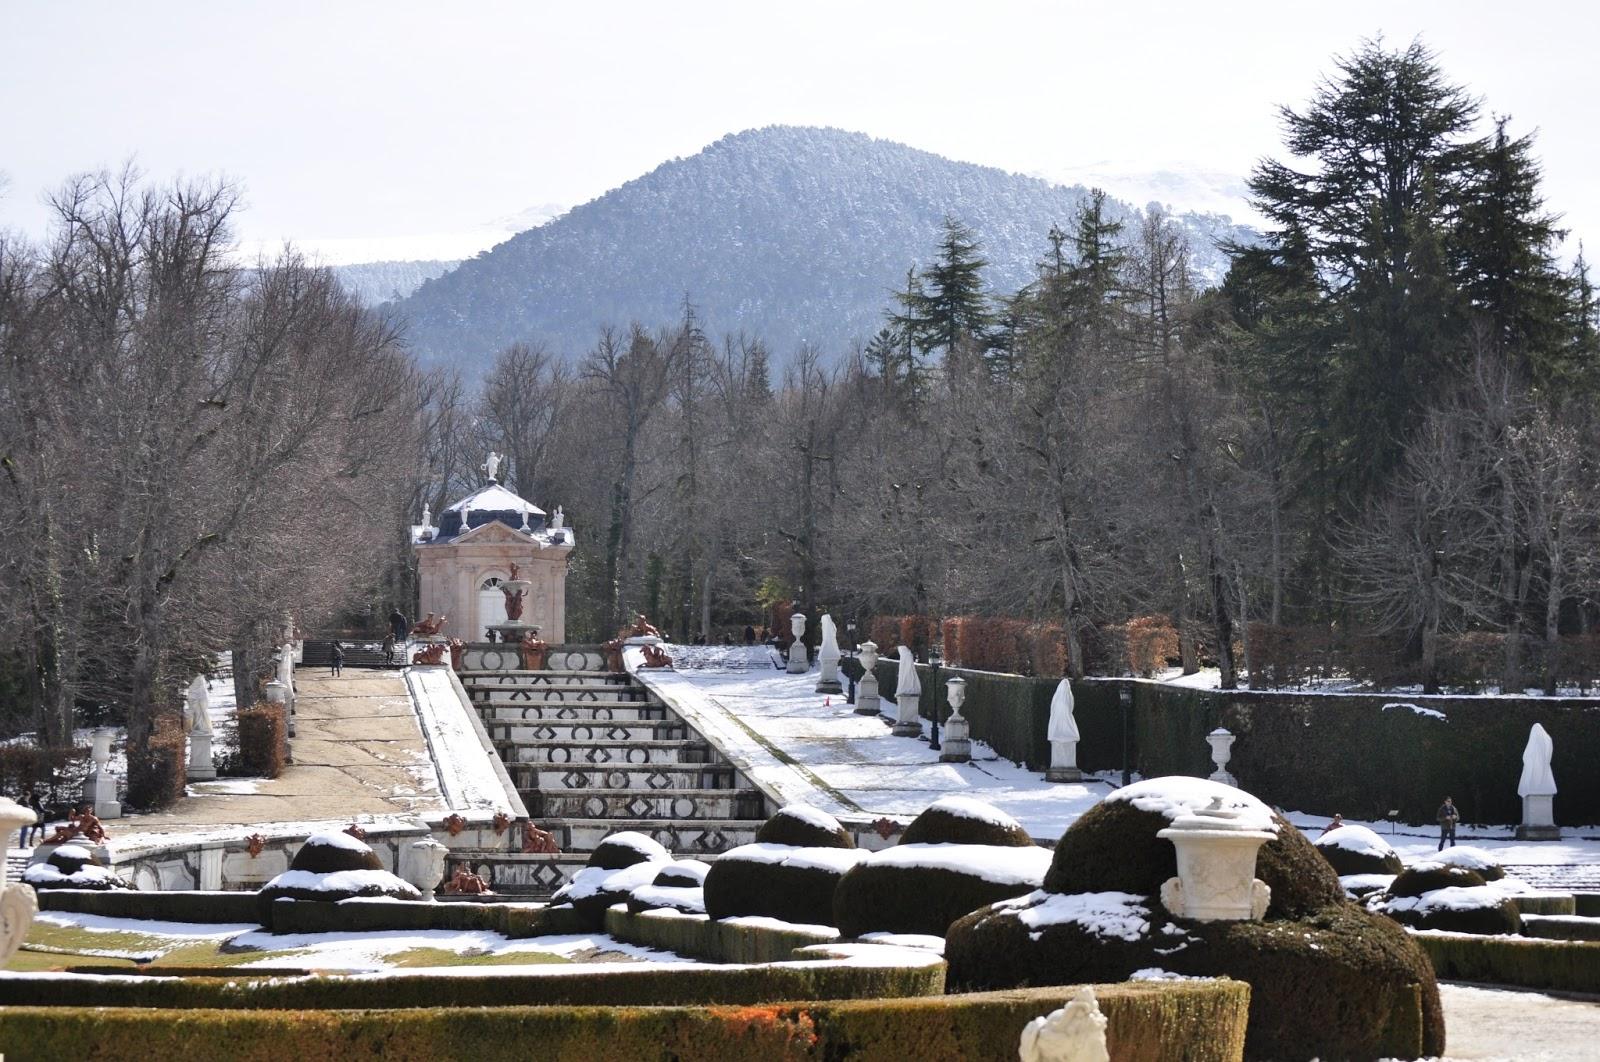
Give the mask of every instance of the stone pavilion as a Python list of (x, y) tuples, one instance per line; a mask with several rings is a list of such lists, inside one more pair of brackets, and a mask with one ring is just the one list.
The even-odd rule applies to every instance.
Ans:
[(483, 469), (488, 473), (489, 484), (452, 505), (438, 516), (437, 527), (425, 507), (421, 524), (412, 528), (419, 583), (418, 619), (430, 613), (449, 617), (441, 633), (471, 642), (488, 641), (487, 627), (508, 621), (502, 584), (512, 579), (511, 565), (517, 565), (517, 577), (532, 584), (523, 603), (522, 621), (539, 627), (541, 639), (556, 645), (565, 641), (565, 584), (574, 537), (559, 507), (553, 518), (498, 482), (498, 455), (491, 454)]

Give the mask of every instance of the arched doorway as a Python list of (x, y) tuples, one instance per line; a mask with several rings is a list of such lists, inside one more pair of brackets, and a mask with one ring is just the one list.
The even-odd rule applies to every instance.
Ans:
[(487, 631), (490, 626), (506, 623), (508, 618), (505, 609), (504, 595), (501, 589), (502, 579), (498, 576), (490, 576), (481, 582), (478, 593), (478, 634), (481, 639), (487, 640)]

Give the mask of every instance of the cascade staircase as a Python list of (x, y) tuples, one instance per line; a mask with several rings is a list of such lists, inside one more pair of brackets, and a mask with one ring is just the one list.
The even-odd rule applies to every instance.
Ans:
[(653, 837), (676, 856), (707, 857), (751, 841), (771, 810), (763, 794), (722, 757), (715, 748), (630, 675), (606, 670), (599, 654), (564, 653), (556, 661), (569, 669), (540, 671), (463, 670), (460, 679), (534, 821), (553, 835), (561, 855), (501, 853), (492, 864), (495, 891), (543, 898), (583, 867), (593, 849), (610, 833), (629, 829)]

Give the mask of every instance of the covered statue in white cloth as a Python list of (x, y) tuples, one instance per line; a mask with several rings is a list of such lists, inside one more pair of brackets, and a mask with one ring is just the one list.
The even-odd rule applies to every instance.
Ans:
[(1076, 764), (1076, 748), (1080, 735), (1074, 716), (1074, 703), (1070, 680), (1063, 677), (1057, 687), (1052, 699), (1047, 731), (1047, 737), (1051, 745), (1051, 763), (1045, 778), (1050, 781), (1079, 781), (1082, 776)]
[(1523, 753), (1523, 768), (1518, 787), (1523, 806), (1523, 822), (1517, 831), (1517, 838), (1530, 840), (1559, 839), (1560, 831), (1554, 822), (1553, 811), (1553, 799), (1557, 789), (1551, 766), (1553, 754), (1553, 740), (1541, 724), (1534, 723)]
[(899, 667), (896, 693), (897, 697), (902, 696), (920, 696), (921, 691), (920, 680), (916, 670), (915, 661), (912, 651), (908, 646), (902, 645), (898, 647)]

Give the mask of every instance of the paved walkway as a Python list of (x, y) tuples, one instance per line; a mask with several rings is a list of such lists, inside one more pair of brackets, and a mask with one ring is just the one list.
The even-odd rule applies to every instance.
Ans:
[(1600, 997), (1554, 996), (1539, 992), (1450, 983), (1443, 983), (1440, 990), (1446, 1018), (1447, 1059), (1504, 1062), (1562, 1062), (1594, 1056), (1600, 1036)]
[(407, 815), (444, 809), (437, 777), (400, 672), (349, 669), (336, 679), (320, 669), (297, 674), (296, 736), (290, 741), (293, 761), (277, 779), (220, 779), (215, 782), (189, 784), (189, 795), (161, 813), (128, 817), (108, 823), (113, 840), (131, 835), (188, 832), (219, 825), (347, 819), (357, 816)]

